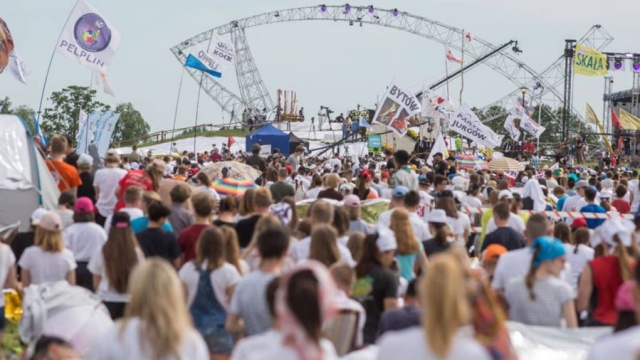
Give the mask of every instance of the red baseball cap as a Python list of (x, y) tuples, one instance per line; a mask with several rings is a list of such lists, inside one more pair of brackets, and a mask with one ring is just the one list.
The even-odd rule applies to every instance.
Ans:
[(586, 219), (582, 218), (578, 218), (574, 219), (571, 225), (571, 227), (575, 229), (576, 228), (587, 227), (587, 224)]

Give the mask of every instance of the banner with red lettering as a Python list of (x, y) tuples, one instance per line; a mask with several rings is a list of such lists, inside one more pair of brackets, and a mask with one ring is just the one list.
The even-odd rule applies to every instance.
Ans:
[(377, 109), (372, 122), (385, 126), (401, 137), (406, 135), (409, 124), (419, 123), (419, 117), (422, 111), (421, 104), (412, 92), (393, 83), (387, 87), (387, 91)]
[(113, 57), (120, 43), (121, 37), (119, 33), (115, 28), (111, 26), (110, 22), (104, 17), (94, 8), (83, 0), (79, 0), (72, 11), (60, 37), (56, 49), (57, 51), (85, 66), (97, 71), (104, 72), (110, 64)]

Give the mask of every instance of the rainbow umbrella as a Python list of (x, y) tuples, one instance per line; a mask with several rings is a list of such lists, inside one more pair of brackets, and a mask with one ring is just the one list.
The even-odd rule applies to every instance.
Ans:
[(228, 177), (223, 179), (219, 179), (213, 182), (212, 187), (218, 194), (228, 196), (242, 196), (249, 189), (253, 189), (258, 187), (253, 181), (249, 179), (239, 178), (232, 178)]
[(472, 154), (459, 154), (455, 156), (457, 164), (459, 169), (476, 169), (478, 168), (484, 170), (488, 169), (489, 165), (483, 160)]

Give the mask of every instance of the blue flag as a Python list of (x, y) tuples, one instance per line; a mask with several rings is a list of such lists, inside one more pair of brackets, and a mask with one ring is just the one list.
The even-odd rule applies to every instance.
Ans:
[(39, 123), (38, 119), (34, 114), (33, 116), (36, 133), (40, 140), (43, 147), (46, 147), (48, 143), (48, 142), (39, 125)]
[(221, 78), (222, 74), (221, 73), (210, 68), (202, 62), (195, 56), (191, 54), (189, 54), (185, 63), (185, 66), (193, 68), (199, 70), (203, 71), (215, 77)]

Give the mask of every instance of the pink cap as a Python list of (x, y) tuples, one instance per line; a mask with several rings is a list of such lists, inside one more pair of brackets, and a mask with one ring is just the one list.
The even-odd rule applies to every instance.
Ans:
[(356, 195), (350, 194), (352, 195), (347, 195), (344, 199), (344, 204), (349, 207), (356, 207), (360, 206), (360, 198)]
[(92, 201), (92, 200), (87, 197), (81, 197), (75, 202), (74, 207), (74, 211), (81, 214), (92, 213), (96, 210)]

